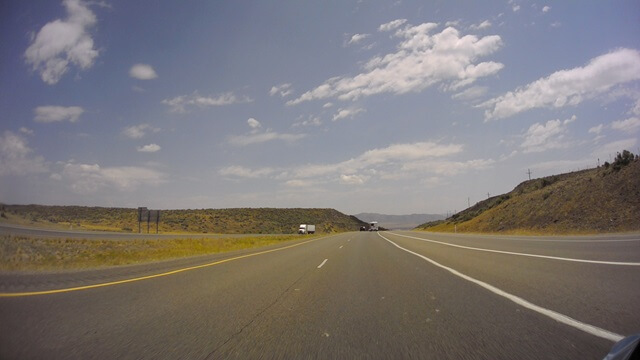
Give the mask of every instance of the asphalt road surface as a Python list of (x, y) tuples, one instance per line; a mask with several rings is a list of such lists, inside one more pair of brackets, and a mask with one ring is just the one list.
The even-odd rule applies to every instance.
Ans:
[(260, 249), (112, 269), (44, 274), (0, 275), (0, 359), (76, 359), (99, 358), (107, 359), (338, 358), (395, 359), (602, 359), (620, 337), (640, 332), (640, 236), (550, 238), (478, 237), (408, 232), (350, 232), (309, 241), (303, 240)]

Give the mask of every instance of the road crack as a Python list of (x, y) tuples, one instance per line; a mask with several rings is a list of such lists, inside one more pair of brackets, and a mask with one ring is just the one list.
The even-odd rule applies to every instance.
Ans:
[(260, 317), (279, 302), (284, 296), (287, 293), (303, 278), (308, 274), (310, 270), (307, 270), (283, 291), (268, 305), (264, 308), (259, 311), (244, 325), (236, 332), (230, 336), (218, 346), (209, 353), (204, 359), (211, 359), (215, 354), (219, 350), (232, 340), (242, 334), (244, 330), (250, 326)]

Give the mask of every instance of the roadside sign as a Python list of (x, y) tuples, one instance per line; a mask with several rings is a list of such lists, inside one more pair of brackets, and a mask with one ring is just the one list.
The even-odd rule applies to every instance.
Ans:
[(138, 222), (147, 221), (148, 221), (148, 217), (149, 213), (147, 207), (139, 207), (138, 210)]
[(140, 222), (147, 222), (147, 233), (149, 233), (150, 223), (155, 221), (156, 225), (156, 233), (158, 233), (159, 224), (160, 218), (160, 210), (150, 210), (146, 207), (139, 207), (138, 212), (139, 234), (141, 231)]

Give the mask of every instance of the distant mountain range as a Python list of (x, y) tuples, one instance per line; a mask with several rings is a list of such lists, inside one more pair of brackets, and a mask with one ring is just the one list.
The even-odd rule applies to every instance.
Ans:
[(358, 214), (352, 215), (365, 222), (377, 221), (379, 226), (389, 229), (412, 229), (427, 222), (441, 220), (445, 219), (445, 216), (440, 214), (421, 214), (399, 215), (392, 215), (373, 213), (360, 213)]

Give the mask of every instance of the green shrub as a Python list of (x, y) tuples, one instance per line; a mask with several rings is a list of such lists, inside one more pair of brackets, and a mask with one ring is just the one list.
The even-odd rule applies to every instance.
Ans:
[(635, 157), (635, 155), (629, 151), (627, 150), (623, 150), (622, 154), (618, 152), (615, 159), (613, 163), (613, 170), (618, 171), (623, 167), (629, 164), (634, 161)]

